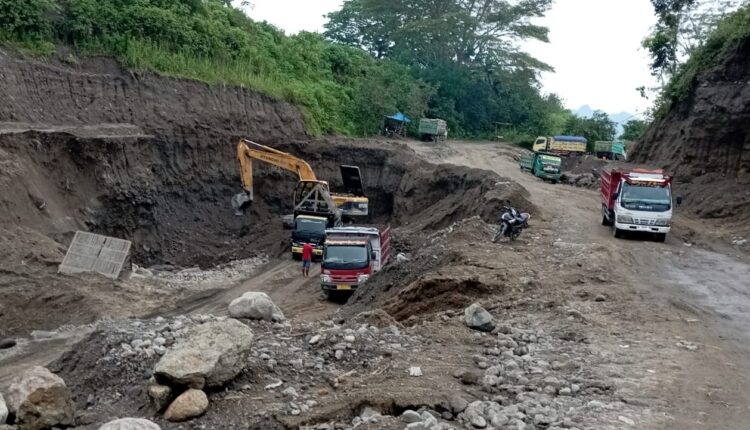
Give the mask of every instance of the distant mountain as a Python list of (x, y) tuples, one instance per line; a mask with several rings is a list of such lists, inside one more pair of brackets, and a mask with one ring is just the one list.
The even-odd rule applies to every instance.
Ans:
[[(608, 113), (611, 120), (617, 124), (617, 134), (620, 135), (623, 131), (623, 124), (636, 116), (628, 112), (624, 112), (614, 113), (616, 114)], [(590, 118), (596, 110), (588, 105), (583, 105), (577, 110), (572, 112), (577, 116), (582, 117)]]

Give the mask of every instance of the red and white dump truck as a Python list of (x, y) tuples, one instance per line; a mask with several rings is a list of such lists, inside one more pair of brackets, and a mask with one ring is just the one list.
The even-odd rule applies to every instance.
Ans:
[(657, 170), (635, 169), (627, 171), (612, 168), (601, 170), (602, 225), (612, 226), (614, 237), (619, 238), (626, 232), (641, 232), (654, 234), (658, 241), (664, 241), (670, 230), (672, 214), (672, 176), (665, 174), (663, 170)]
[(321, 287), (326, 294), (339, 291), (352, 291), (363, 286), (372, 275), (382, 269), (391, 260), (391, 230), (389, 226), (384, 228), (364, 227), (342, 227), (327, 229), (320, 274)]

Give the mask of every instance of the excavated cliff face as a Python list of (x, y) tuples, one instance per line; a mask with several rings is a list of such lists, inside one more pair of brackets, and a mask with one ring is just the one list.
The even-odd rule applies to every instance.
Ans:
[(106, 124), (130, 124), (138, 126), (146, 133), (175, 140), (217, 139), (232, 135), (243, 135), (266, 143), (287, 139), (303, 139), (307, 137), (304, 121), (299, 110), (291, 104), (274, 100), (256, 92), (235, 87), (213, 86), (194, 81), (157, 76), (149, 73), (137, 73), (124, 70), (114, 60), (107, 58), (94, 58), (73, 66), (56, 62), (31, 61), (7, 54), (0, 50), (0, 122), (7, 122), (70, 126)]
[(699, 74), (692, 92), (686, 99), (675, 104), (664, 118), (656, 121), (648, 130), (637, 146), (634, 156), (634, 161), (663, 167), (676, 174), (675, 193), (685, 197), (684, 209), (705, 218), (722, 218), (734, 225), (747, 226), (750, 216), (750, 39), (746, 39), (730, 50), (719, 65)]

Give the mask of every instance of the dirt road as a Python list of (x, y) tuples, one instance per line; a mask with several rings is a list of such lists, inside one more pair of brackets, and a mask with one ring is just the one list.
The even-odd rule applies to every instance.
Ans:
[(745, 429), (750, 419), (750, 391), (747, 384), (750, 373), (750, 276), (750, 265), (733, 257), (687, 245), (679, 238), (681, 225), (675, 225), (675, 233), (663, 244), (637, 238), (629, 240), (614, 240), (609, 229), (600, 225), (599, 200), (596, 191), (549, 184), (520, 171), (512, 157), (518, 150), (510, 145), (490, 143), (453, 142), (437, 148), (417, 143), (410, 144), (421, 156), (434, 162), (468, 165), (491, 170), (518, 182), (530, 191), (532, 201), (559, 227), (555, 232), (563, 242), (600, 244), (606, 246), (611, 279), (619, 281), (616, 287), (639, 298), (632, 302), (638, 307), (630, 310), (635, 328), (645, 333), (660, 333), (677, 344), (686, 346), (661, 363), (661, 369), (649, 369), (659, 375), (646, 395), (665, 401), (667, 427), (677, 429)]
[(310, 271), (311, 275), (307, 278), (302, 277), (300, 269), (300, 263), (289, 258), (274, 260), (263, 268), (259, 270), (259, 274), (228, 289), (216, 289), (200, 293), (190, 297), (179, 304), (172, 315), (189, 314), (210, 314), (218, 316), (227, 315), (227, 307), (230, 302), (246, 292), (255, 291), (267, 293), (284, 311), (286, 317), (311, 321), (319, 319), (334, 312), (338, 308), (338, 304), (326, 300), (319, 287), (319, 264), (314, 264)]

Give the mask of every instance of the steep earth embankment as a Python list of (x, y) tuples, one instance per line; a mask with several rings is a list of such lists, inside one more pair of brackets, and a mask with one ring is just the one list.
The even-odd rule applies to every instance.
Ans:
[(746, 230), (750, 216), (750, 133), (750, 39), (745, 39), (729, 50), (718, 65), (699, 74), (691, 92), (685, 99), (674, 104), (666, 116), (656, 121), (648, 130), (637, 146), (634, 156), (636, 162), (662, 166), (676, 174), (676, 194), (685, 196), (685, 209), (704, 218), (720, 218)]
[[(289, 233), (281, 228), (280, 215), (290, 212), (294, 174), (255, 162), (255, 201), (246, 216), (237, 217), (230, 206), (231, 196), (241, 190), (233, 136), (244, 136), (305, 158), (335, 190), (340, 184), (339, 164), (360, 165), (367, 195), (371, 198), (372, 215), (369, 222), (408, 225), (414, 229), (438, 229), (476, 213), (489, 221), (508, 196), (525, 203), (523, 188), (488, 171), (455, 166), (440, 166), (421, 161), (406, 146), (388, 142), (331, 138), (309, 141), (300, 112), (294, 107), (240, 88), (210, 86), (195, 82), (127, 72), (109, 60), (98, 59), (77, 67), (22, 59), (0, 53), (0, 92), (5, 102), (0, 107), (0, 241), (0, 313), (0, 334), (52, 328), (68, 322), (86, 322), (99, 315), (128, 315), (128, 306), (114, 313), (119, 303), (131, 303), (144, 314), (159, 304), (159, 297), (152, 303), (133, 301), (129, 293), (145, 299), (149, 296), (129, 287), (98, 278), (84, 282), (56, 274), (56, 269), (75, 230), (86, 230), (132, 240), (133, 261), (140, 265), (166, 264), (178, 267), (209, 266), (263, 254), (275, 256), (287, 250)], [(60, 318), (44, 318), (46, 308), (70, 311), (54, 313)], [(25, 316), (28, 303), (35, 305), (34, 321)], [(105, 296), (112, 302), (104, 308)]]

